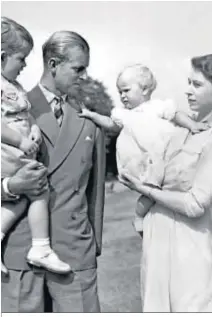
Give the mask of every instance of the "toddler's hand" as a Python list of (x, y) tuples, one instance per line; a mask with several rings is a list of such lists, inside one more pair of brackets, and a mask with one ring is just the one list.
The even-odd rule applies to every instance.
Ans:
[(19, 147), (25, 154), (29, 155), (34, 153), (38, 151), (39, 145), (34, 141), (29, 138), (23, 137)]
[(40, 129), (39, 130), (38, 126), (34, 125), (31, 129), (31, 132), (29, 136), (29, 139), (35, 143), (39, 146), (42, 142), (42, 135)]
[(86, 108), (83, 104), (80, 104), (81, 110), (81, 111), (82, 112), (78, 113), (79, 117), (90, 118), (92, 113), (91, 111)]
[(196, 133), (198, 133), (202, 131), (208, 130), (210, 127), (211, 126), (207, 123), (203, 122), (194, 122), (192, 129), (191, 127), (191, 132), (195, 134)]

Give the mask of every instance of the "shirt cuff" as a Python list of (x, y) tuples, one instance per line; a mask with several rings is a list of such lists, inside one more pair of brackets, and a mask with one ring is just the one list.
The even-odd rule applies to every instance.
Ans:
[(20, 197), (20, 195), (16, 195), (10, 192), (8, 187), (8, 183), (10, 179), (9, 177), (5, 177), (2, 181), (2, 186), (5, 193), (9, 198), (15, 199), (19, 199)]

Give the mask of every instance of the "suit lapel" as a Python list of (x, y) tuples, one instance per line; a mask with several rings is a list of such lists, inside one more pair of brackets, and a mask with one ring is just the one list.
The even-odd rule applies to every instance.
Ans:
[(52, 173), (64, 160), (73, 148), (79, 137), (82, 131), (85, 122), (85, 118), (81, 118), (77, 115), (77, 111), (71, 107), (67, 102), (64, 106), (64, 115), (62, 125), (61, 124), (59, 135), (55, 144), (55, 146), (51, 156), (50, 159), (49, 173)]
[(38, 85), (32, 91), (28, 93), (29, 101), (31, 102), (32, 106), (31, 112), (33, 116), (36, 120), (38, 125), (42, 131), (51, 143), (54, 147), (59, 134), (60, 128), (52, 111), (51, 108), (42, 92)]

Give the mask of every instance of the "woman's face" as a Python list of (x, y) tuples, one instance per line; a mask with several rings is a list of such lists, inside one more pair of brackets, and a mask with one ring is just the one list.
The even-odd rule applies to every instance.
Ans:
[(191, 109), (192, 110), (199, 113), (203, 117), (212, 112), (212, 83), (208, 80), (205, 77), (201, 72), (192, 68), (188, 79), (188, 88), (186, 93), (187, 95), (189, 105)]

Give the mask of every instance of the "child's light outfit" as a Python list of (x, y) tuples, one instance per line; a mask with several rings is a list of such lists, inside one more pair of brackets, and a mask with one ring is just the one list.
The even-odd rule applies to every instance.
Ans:
[[(25, 137), (28, 137), (31, 131), (31, 122), (30, 118), (29, 113), (31, 106), (27, 98), (26, 93), (23, 89), (20, 84), (15, 81), (12, 83), (1, 77), (1, 117), (4, 122), (12, 129), (16, 131)], [(36, 159), (36, 153), (32, 155), (26, 155), (19, 149), (15, 147), (2, 143), (1, 144), (1, 169), (2, 177), (8, 177), (13, 175), (23, 166), (28, 163), (32, 159)]]
[(163, 178), (164, 165), (163, 162), (164, 153), (175, 128), (173, 123), (169, 122), (174, 118), (177, 108), (171, 100), (162, 101), (160, 100), (150, 100), (131, 110), (120, 108), (115, 108), (112, 110), (111, 119), (122, 128), (122, 130), (117, 140), (117, 165), (119, 174), (121, 175), (123, 170), (127, 170), (129, 174), (139, 179), (142, 183), (147, 182), (155, 186), (160, 186)]
[[(111, 118), (118, 126), (123, 127), (117, 140), (117, 149), (116, 154), (118, 171), (120, 176), (124, 170), (131, 175), (139, 179), (141, 183), (147, 183), (159, 187), (163, 181), (164, 171), (164, 160), (163, 160), (166, 148), (175, 129), (174, 124), (170, 122), (174, 117), (177, 110), (175, 104), (170, 100), (150, 100), (131, 110), (120, 108), (114, 108), (111, 114)], [(136, 218), (134, 224), (137, 231), (140, 231), (139, 220), (140, 216), (136, 214)]]
[[(1, 80), (1, 119), (12, 129), (16, 131), (25, 137), (29, 137), (33, 121), (29, 112), (31, 108), (31, 105), (27, 98), (26, 93), (18, 82), (15, 81), (11, 82), (2, 77)], [(1, 170), (3, 178), (12, 176), (23, 166), (31, 161), (36, 159), (37, 153), (33, 153), (33, 155), (25, 155), (24, 152), (17, 148), (3, 143), (1, 143)], [(41, 247), (37, 253), (36, 248), (31, 247), (27, 256), (27, 261), (32, 264), (46, 268), (48, 270), (58, 273), (68, 273), (71, 269), (68, 264), (60, 260), (57, 254), (49, 247), (46, 252), (45, 250), (40, 253)], [(20, 211), (24, 210), (23, 205), (24, 200), (22, 198), (14, 204), (7, 202), (2, 203), (1, 211), (6, 213), (8, 210), (12, 211), (18, 215)], [(31, 204), (29, 208), (35, 203), (39, 201), (45, 201), (48, 207), (48, 187), (41, 196), (29, 197)], [(37, 208), (43, 208), (43, 203), (38, 205)], [(34, 241), (34, 244), (40, 245), (40, 243)], [(3, 270), (5, 270), (3, 263), (2, 265)], [(36, 239), (40, 241), (44, 239)]]

